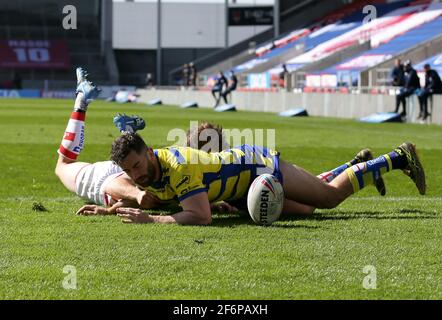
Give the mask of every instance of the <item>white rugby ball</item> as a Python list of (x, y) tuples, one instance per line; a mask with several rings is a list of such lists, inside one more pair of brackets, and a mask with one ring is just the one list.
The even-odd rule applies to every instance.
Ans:
[(284, 194), (282, 185), (276, 177), (270, 174), (263, 174), (254, 179), (249, 189), (247, 199), (247, 205), (250, 216), (255, 223), (262, 225), (269, 225), (278, 220), (283, 208)]

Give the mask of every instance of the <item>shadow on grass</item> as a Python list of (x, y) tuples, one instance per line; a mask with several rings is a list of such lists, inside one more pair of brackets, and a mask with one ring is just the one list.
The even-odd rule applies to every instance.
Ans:
[[(307, 215), (282, 215), (278, 221), (281, 222), (288, 222), (291, 224), (285, 224), (275, 223), (270, 226), (271, 228), (292, 229), (302, 228), (307, 229), (318, 229), (322, 226), (314, 226), (292, 223), (302, 221), (339, 221), (368, 219), (381, 220), (407, 220), (430, 219), (438, 219), (438, 213), (430, 211), (426, 211), (418, 209), (402, 209), (394, 212), (368, 211), (329, 211)], [(220, 212), (214, 212), (212, 222), (209, 227), (228, 228), (233, 228), (246, 225), (257, 226), (257, 224), (252, 221), (247, 212), (244, 212), (240, 214), (236, 213), (229, 214)], [(153, 212), (165, 214), (172, 214), (180, 211), (180, 207), (170, 206), (167, 211), (163, 208), (160, 210), (150, 210)]]
[(290, 220), (294, 219), (299, 220), (313, 220), (317, 221), (334, 220), (351, 220), (364, 219), (387, 220), (407, 220), (430, 219), (438, 219), (438, 214), (434, 212), (415, 209), (402, 209), (401, 211), (389, 213), (372, 211), (361, 211), (357, 212), (353, 211), (339, 211), (333, 214), (333, 211), (325, 213), (318, 213), (308, 216), (297, 216), (285, 217), (280, 220)]
[[(254, 223), (248, 215), (230, 214), (231, 215), (223, 214), (214, 214), (212, 222), (210, 227), (215, 227), (234, 228), (238, 226), (247, 225), (255, 226), (260, 227), (255, 223)], [(299, 228), (312, 229), (316, 229), (321, 228), (318, 226), (299, 225), (289, 224), (291, 225), (283, 224), (285, 225), (277, 224), (273, 224), (269, 227), (274, 228), (290, 229)], [(288, 221), (285, 219), (281, 219), (278, 221)], [(294, 221), (296, 219), (290, 219)]]
[[(368, 219), (381, 220), (407, 220), (430, 219), (438, 219), (438, 213), (416, 209), (403, 209), (399, 211), (390, 213), (373, 211), (361, 211), (357, 212), (353, 211), (336, 211), (338, 212), (329, 211), (325, 213), (316, 213), (312, 215), (282, 215), (278, 221), (283, 222), (310, 221), (325, 221), (334, 220), (339, 221)], [(240, 225), (256, 225), (248, 215), (230, 214), (232, 215), (217, 213), (219, 214), (214, 214), (211, 226), (214, 227), (223, 227), (234, 228)], [(270, 227), (291, 229), (292, 228), (318, 229), (321, 226), (314, 226), (290, 224), (274, 224)]]

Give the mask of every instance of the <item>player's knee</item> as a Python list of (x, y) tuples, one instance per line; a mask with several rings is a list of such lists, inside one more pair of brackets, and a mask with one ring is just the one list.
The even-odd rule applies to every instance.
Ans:
[(332, 192), (321, 198), (321, 199), (318, 207), (324, 209), (332, 209), (338, 206), (343, 200), (337, 193), (333, 192)]
[(211, 216), (207, 216), (209, 217), (201, 218), (197, 224), (200, 225), (210, 225), (212, 222), (212, 218)]
[(62, 173), (61, 166), (59, 162), (58, 161), (54, 170), (56, 176), (60, 178)]
[(337, 207), (339, 203), (340, 202), (338, 202), (333, 199), (331, 199), (325, 202), (324, 203), (322, 208), (325, 209), (332, 209)]

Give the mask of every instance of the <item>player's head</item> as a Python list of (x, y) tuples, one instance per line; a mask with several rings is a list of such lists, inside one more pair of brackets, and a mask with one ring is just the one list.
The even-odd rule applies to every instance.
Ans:
[(410, 60), (406, 60), (408, 61), (405, 61), (404, 66), (406, 71), (410, 71), (412, 68), (412, 62)]
[(424, 70), (427, 71), (431, 69), (431, 66), (429, 64), (425, 64), (424, 66)]
[(156, 176), (155, 157), (151, 148), (149, 148), (141, 137), (136, 133), (125, 132), (113, 142), (111, 152), (111, 160), (123, 169), (134, 182), (143, 187), (146, 187), (152, 184)]
[(218, 152), (228, 148), (229, 146), (224, 137), (221, 126), (208, 122), (203, 122), (197, 127), (192, 128), (187, 131), (187, 141), (186, 146), (192, 147), (209, 152)]
[(395, 66), (399, 67), (400, 65), (401, 67), (401, 59), (395, 59)]

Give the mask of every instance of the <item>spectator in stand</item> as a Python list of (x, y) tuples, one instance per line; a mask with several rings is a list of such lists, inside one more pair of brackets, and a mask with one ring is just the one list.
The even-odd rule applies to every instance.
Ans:
[(281, 88), (285, 88), (285, 83), (286, 77), (289, 73), (285, 64), (283, 64), (282, 67), (283, 70), (282, 71), (279, 75), (279, 85)]
[[(228, 83), (226, 78), (222, 71), (219, 71), (219, 73), (216, 79), (215, 85), (213, 86), (212, 90), (212, 94), (216, 101), (216, 103), (214, 107), (215, 108), (217, 107), (221, 98), (221, 94), (223, 91), (224, 86), (227, 86), (227, 82)], [(218, 91), (218, 97), (216, 94)]]
[(391, 85), (394, 86), (398, 86), (402, 87), (405, 83), (404, 72), (404, 67), (402, 64), (400, 59), (396, 59), (394, 68), (392, 69), (390, 75), (391, 81)]
[(406, 98), (416, 93), (416, 89), (420, 89), (420, 81), (416, 71), (412, 66), (411, 61), (406, 61), (404, 66), (405, 70), (405, 84), (400, 90), (399, 94), (397, 94), (396, 99), (396, 106), (395, 113), (399, 112), (401, 102), (403, 106), (403, 110), (401, 116), (406, 117)]
[(429, 114), (428, 111), (428, 98), (434, 94), (442, 94), (442, 83), (441, 79), (436, 70), (432, 69), (429, 64), (424, 64), (425, 76), (425, 85), (423, 89), (422, 88), (418, 94), (418, 97), (420, 105), (420, 113), (418, 119), (426, 120)]
[(182, 71), (182, 84), (183, 86), (187, 86), (189, 81), (189, 68), (188, 64), (184, 64)]
[(148, 87), (153, 86), (154, 82), (153, 84), (153, 78), (152, 73), (147, 73), (146, 78), (146, 86)]
[(189, 65), (189, 78), (188, 85), (191, 86), (196, 86), (196, 81), (197, 77), (196, 68), (193, 62), (192, 61)]
[(226, 90), (222, 91), (221, 95), (223, 98), (226, 104), (228, 103), (227, 96), (229, 94), (233, 91), (236, 90), (237, 86), (238, 80), (233, 70), (230, 73), (230, 83)]

